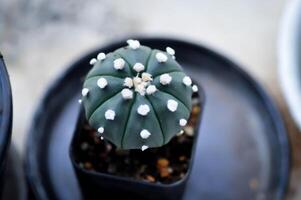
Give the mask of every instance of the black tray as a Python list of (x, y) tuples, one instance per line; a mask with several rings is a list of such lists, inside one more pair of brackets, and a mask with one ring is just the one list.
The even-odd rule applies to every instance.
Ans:
[[(5, 162), (7, 155), (8, 148), (10, 144), (11, 135), (12, 121), (12, 97), (10, 83), (9, 78), (3, 58), (0, 51), (0, 176), (1, 176), (5, 167)], [(2, 184), (2, 179), (0, 182), (1, 188)]]
[[(238, 199), (282, 199), (285, 194), (289, 175), (290, 151), (286, 132), (280, 115), (270, 99), (258, 84), (235, 64), (224, 57), (204, 47), (177, 40), (156, 38), (158, 39), (141, 39), (141, 44), (164, 50), (167, 45), (173, 47), (176, 51), (177, 60), (181, 63), (187, 73), (205, 89), (206, 102), (197, 149), (196, 157), (184, 199), (190, 200), (199, 199), (229, 200)], [(90, 68), (89, 60), (101, 51), (108, 52), (126, 44), (122, 42), (112, 44), (91, 53), (74, 63), (50, 88), (44, 97), (34, 117), (28, 138), (25, 164), (27, 177), (34, 195), (40, 199), (82, 199), (68, 153), (69, 146), (72, 135), (79, 106), (77, 105), (80, 94), (80, 78), (84, 76)]]
[(20, 157), (18, 153), (13, 145), (11, 145), (9, 151), (8, 151), (6, 167), (4, 171), (3, 178), (4, 183), (3, 184), (2, 192), (0, 196), (0, 199), (7, 200), (26, 200), (27, 198), (28, 191), (27, 190), (27, 184), (26, 186), (24, 171), (22, 162)]

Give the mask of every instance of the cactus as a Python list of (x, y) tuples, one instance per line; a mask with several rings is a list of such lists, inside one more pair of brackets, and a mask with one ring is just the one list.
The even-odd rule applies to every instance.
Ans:
[(139, 41), (135, 40), (127, 40), (128, 46), (118, 49), (113, 52), (108, 54), (100, 53), (89, 62), (93, 67), (85, 78), (82, 91), (82, 97), (80, 101), (84, 105), (85, 115), (91, 126), (97, 130), (100, 135), (122, 149), (138, 149), (145, 150), (151, 147), (159, 147), (169, 142), (173, 136), (182, 131), (183, 126), (185, 126), (190, 115), (192, 105), (191, 100), (193, 91), (197, 91), (197, 86), (193, 86), (190, 78), (186, 76), (181, 67), (175, 60), (175, 53), (173, 49), (169, 47), (166, 48), (166, 52), (140, 45)]

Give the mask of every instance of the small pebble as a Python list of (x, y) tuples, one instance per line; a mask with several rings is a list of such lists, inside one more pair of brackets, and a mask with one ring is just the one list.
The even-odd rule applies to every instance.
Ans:
[(146, 175), (146, 180), (150, 182), (155, 182), (156, 181), (154, 177), (150, 175)]
[(181, 161), (182, 162), (187, 160), (186, 156), (183, 155), (179, 157), (179, 161)]
[(200, 108), (199, 106), (194, 106), (192, 109), (192, 114), (197, 115), (199, 114), (201, 109)]
[(169, 161), (168, 160), (164, 158), (161, 158), (157, 160), (157, 167), (159, 168), (163, 168), (168, 166), (169, 165)]
[(193, 136), (194, 134), (194, 128), (190, 126), (185, 126), (187, 127), (184, 127), (185, 134), (189, 136)]
[(167, 169), (169, 168), (163, 168), (159, 169), (160, 176), (161, 178), (165, 178), (169, 176), (170, 174), (169, 170)]
[(92, 163), (90, 162), (85, 162), (84, 164), (84, 168), (90, 170), (93, 168)]
[(87, 150), (89, 146), (87, 142), (83, 142), (81, 145), (81, 149), (84, 151), (86, 151)]

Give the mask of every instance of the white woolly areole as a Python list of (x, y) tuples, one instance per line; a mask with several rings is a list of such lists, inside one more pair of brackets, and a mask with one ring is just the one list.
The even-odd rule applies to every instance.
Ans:
[(140, 132), (140, 134), (141, 138), (145, 139), (149, 138), (149, 137), (151, 134), (148, 130), (144, 129)]
[(167, 101), (167, 107), (171, 112), (175, 112), (176, 111), (178, 106), (178, 102), (174, 101), (176, 100), (170, 99)]
[(182, 81), (183, 81), (183, 82), (186, 86), (190, 86), (192, 83), (192, 81), (190, 77), (189, 76), (185, 76)]
[(133, 68), (136, 72), (140, 72), (144, 70), (145, 68), (145, 66), (141, 63), (136, 63), (133, 67)]
[(100, 134), (104, 133), (104, 128), (102, 127), (100, 127), (97, 129), (98, 133), (102, 133)]
[(132, 90), (126, 88), (122, 90), (121, 93), (123, 98), (126, 99), (132, 99), (133, 98), (133, 94)]
[(181, 131), (177, 133), (177, 136), (181, 136), (184, 132), (182, 129)]
[(150, 109), (148, 105), (146, 104), (142, 105), (140, 105), (137, 110), (138, 114), (143, 115), (141, 116), (146, 116), (150, 111)]
[(82, 99), (79, 99), (78, 102), (80, 105), (82, 103)]
[(146, 90), (145, 86), (146, 88), (146, 83), (144, 82), (141, 83), (136, 85), (135, 87), (135, 91), (139, 93), (140, 95), (144, 96), (146, 91)]
[(166, 51), (169, 55), (174, 56), (175, 54), (175, 50), (174, 49), (170, 47), (166, 47)]
[(157, 90), (156, 86), (154, 85), (149, 85), (146, 90), (146, 93), (149, 95), (154, 94)]
[(141, 148), (142, 152), (143, 151), (149, 148), (147, 145), (143, 145)]
[(107, 85), (108, 84), (106, 79), (102, 77), (98, 79), (97, 82), (98, 87), (102, 89), (106, 87)]
[(105, 59), (106, 57), (105, 53), (102, 52), (97, 55), (97, 59), (101, 61)]
[(89, 89), (87, 88), (83, 88), (82, 91), (82, 96), (87, 96), (89, 92)]
[(162, 63), (167, 61), (168, 57), (163, 53), (161, 52), (156, 53), (156, 56), (155, 56), (158, 62)]
[(126, 77), (124, 80), (124, 84), (123, 85), (129, 88), (132, 88), (133, 86), (133, 82), (132, 78)]
[(97, 61), (97, 59), (96, 58), (92, 58), (89, 63), (90, 65), (94, 65)]
[(160, 82), (162, 85), (166, 85), (170, 84), (171, 80), (172, 82), (172, 77), (168, 74), (162, 74), (160, 77)]
[(142, 81), (143, 80), (139, 77), (134, 77), (133, 80), (133, 82), (135, 86), (141, 83)]
[(154, 80), (152, 79), (152, 75), (148, 73), (144, 72), (143, 72), (141, 76), (143, 81), (147, 81), (145, 82), (150, 81)]
[(105, 114), (105, 118), (108, 120), (114, 120), (115, 118), (115, 111), (112, 110), (110, 109), (106, 111)]
[(198, 92), (198, 88), (197, 85), (193, 85), (192, 88), (193, 93), (194, 92)]
[(185, 126), (187, 124), (187, 120), (183, 118), (179, 120), (179, 125), (181, 126)]
[(136, 50), (134, 49), (138, 49), (140, 46), (140, 42), (138, 40), (134, 40), (130, 39), (128, 40), (127, 41), (127, 42), (130, 48)]
[(114, 61), (114, 68), (117, 70), (122, 70), (124, 68), (125, 64), (125, 63), (124, 59), (120, 58), (116, 59)]

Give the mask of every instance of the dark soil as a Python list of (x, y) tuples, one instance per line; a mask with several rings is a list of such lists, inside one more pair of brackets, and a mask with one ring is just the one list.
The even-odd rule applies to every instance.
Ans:
[(197, 96), (193, 98), (193, 106), (192, 113), (183, 133), (176, 136), (167, 144), (159, 148), (148, 149), (142, 152), (141, 150), (124, 150), (116, 149), (113, 144), (99, 137), (96, 130), (92, 129), (86, 121), (79, 135), (79, 144), (75, 145), (75, 159), (79, 166), (88, 170), (120, 176), (132, 178), (149, 182), (159, 182), (165, 184), (169, 184), (177, 181), (184, 177), (189, 167), (192, 150), (195, 134), (201, 109), (199, 99)]

